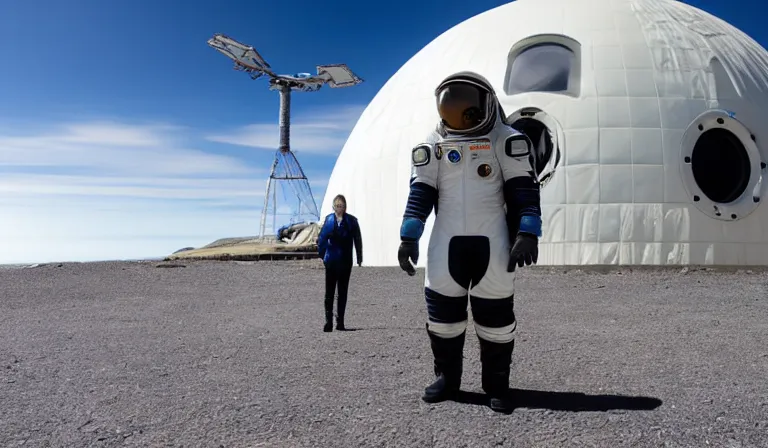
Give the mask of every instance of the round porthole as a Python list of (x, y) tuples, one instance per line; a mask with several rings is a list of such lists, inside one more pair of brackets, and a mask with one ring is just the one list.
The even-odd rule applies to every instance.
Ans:
[(762, 175), (763, 167), (754, 137), (733, 115), (721, 110), (710, 110), (697, 117), (686, 130), (682, 140), (681, 171), (685, 186), (693, 204), (704, 213), (713, 218), (730, 221), (740, 219), (748, 215), (759, 205), (762, 192)]
[(694, 145), (690, 159), (691, 167), (695, 182), (704, 195), (714, 202), (723, 204), (730, 203), (736, 200), (745, 192), (750, 180), (750, 161), (746, 148), (730, 130), (722, 128), (712, 128), (702, 133)]

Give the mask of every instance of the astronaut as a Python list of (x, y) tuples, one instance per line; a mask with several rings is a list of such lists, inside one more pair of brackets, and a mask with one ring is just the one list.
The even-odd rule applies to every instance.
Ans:
[(468, 320), (467, 305), (471, 305), (476, 333), (479, 339), (482, 370), (482, 386), (489, 399), (489, 407), (498, 412), (512, 411), (511, 398), (508, 394), (510, 369), (516, 323), (513, 304), (515, 268), (537, 263), (541, 221), (539, 186), (535, 173), (530, 139), (506, 124), (501, 106), (490, 83), (474, 72), (459, 72), (445, 79), (435, 91), (440, 121), (435, 131), (422, 143), (413, 148), (410, 191), (400, 231), (399, 264), (409, 275), (414, 275), (419, 253), (418, 245), (427, 218), (434, 208), (435, 218), (429, 242), (424, 291), (428, 316), (426, 326), (434, 359), (435, 382), (426, 388), (422, 400), (432, 403), (455, 398), (461, 383), (464, 342)]

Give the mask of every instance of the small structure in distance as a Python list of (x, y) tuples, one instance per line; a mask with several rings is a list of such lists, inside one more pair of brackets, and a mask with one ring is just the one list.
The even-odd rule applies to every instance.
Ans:
[(277, 182), (285, 182), (290, 185), (299, 202), (298, 209), (292, 213), (300, 217), (306, 213), (310, 214), (317, 221), (321, 218), (307, 178), (301, 166), (290, 147), (290, 112), (292, 91), (309, 92), (317, 91), (326, 84), (332, 88), (352, 87), (364, 81), (353, 73), (346, 64), (337, 64), (317, 66), (317, 76), (306, 73), (298, 73), (294, 75), (278, 75), (257, 51), (252, 47), (241, 43), (223, 34), (216, 34), (207, 41), (209, 45), (234, 61), (234, 69), (248, 73), (255, 80), (265, 76), (269, 77), (269, 90), (277, 90), (280, 94), (279, 131), (279, 145), (270, 171), (260, 225), (260, 237), (265, 237), (267, 215), (271, 204), (272, 210), (272, 229), (279, 241), (280, 237), (276, 228), (277, 204)]

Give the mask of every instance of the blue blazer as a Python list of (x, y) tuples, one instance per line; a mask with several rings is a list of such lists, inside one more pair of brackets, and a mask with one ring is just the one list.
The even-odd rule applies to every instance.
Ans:
[(357, 218), (351, 214), (345, 213), (340, 226), (333, 212), (325, 217), (318, 239), (318, 253), (325, 263), (329, 262), (340, 261), (346, 264), (353, 264), (353, 258), (352, 253), (353, 245), (357, 256), (357, 263), (361, 264), (363, 259), (362, 242), (361, 232)]

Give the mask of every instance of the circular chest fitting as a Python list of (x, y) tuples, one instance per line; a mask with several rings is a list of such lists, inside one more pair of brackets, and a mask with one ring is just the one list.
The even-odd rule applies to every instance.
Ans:
[(696, 118), (687, 128), (682, 139), (680, 168), (684, 186), (692, 202), (701, 212), (714, 219), (726, 221), (734, 221), (746, 217), (758, 207), (762, 197), (762, 177), (766, 164), (761, 160), (754, 136), (733, 114), (723, 110), (708, 110)]
[(461, 161), (462, 157), (461, 151), (457, 149), (452, 149), (447, 152), (446, 157), (449, 162), (453, 164), (457, 164)]
[(482, 164), (478, 166), (477, 171), (479, 176), (484, 178), (490, 176), (492, 172), (492, 167), (488, 164)]

